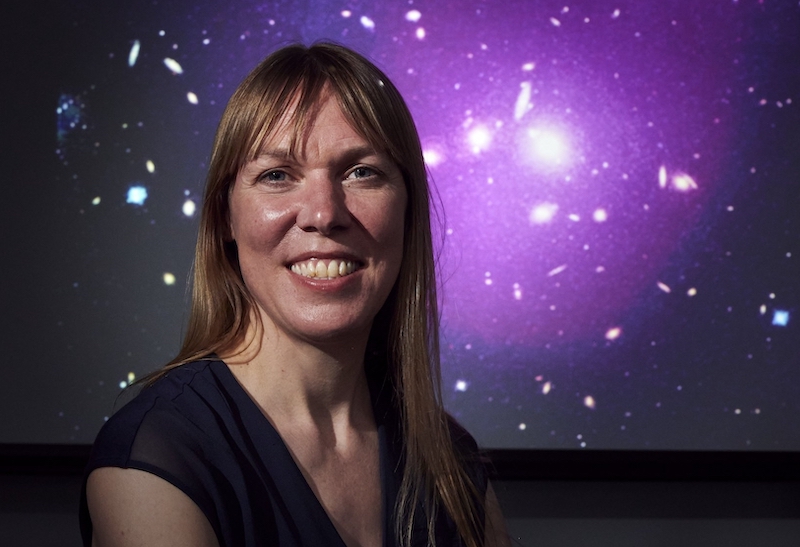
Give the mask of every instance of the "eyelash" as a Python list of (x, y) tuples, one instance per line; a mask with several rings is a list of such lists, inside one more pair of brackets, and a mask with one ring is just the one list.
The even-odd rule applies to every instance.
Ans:
[(379, 174), (377, 170), (373, 168), (365, 166), (357, 166), (350, 171), (347, 176), (348, 180), (352, 175), (354, 175), (359, 171), (366, 171), (370, 173), (365, 175), (356, 177), (354, 178), (361, 179), (374, 177)]
[[(273, 183), (282, 183), (287, 182), (289, 175), (286, 171), (277, 169), (264, 172), (257, 177), (257, 182)], [(376, 177), (380, 174), (379, 171), (374, 168), (366, 166), (357, 166), (346, 173), (345, 179), (351, 179), (352, 176), (355, 179), (367, 179)], [(284, 177), (280, 180), (276, 180), (270, 177), (275, 175), (281, 175)], [(362, 172), (360, 176), (355, 176), (358, 172)]]
[[(285, 182), (288, 175), (285, 171), (279, 170), (271, 170), (266, 172), (265, 172), (258, 176), (257, 179), (258, 182), (268, 182), (270, 183)], [(279, 180), (269, 179), (273, 175), (282, 175), (286, 178)]]

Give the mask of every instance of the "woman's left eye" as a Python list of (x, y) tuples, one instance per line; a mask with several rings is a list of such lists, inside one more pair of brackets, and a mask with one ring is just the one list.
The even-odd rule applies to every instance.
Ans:
[(347, 179), (358, 179), (371, 177), (377, 175), (377, 172), (373, 169), (365, 166), (361, 166), (353, 169), (348, 175)]

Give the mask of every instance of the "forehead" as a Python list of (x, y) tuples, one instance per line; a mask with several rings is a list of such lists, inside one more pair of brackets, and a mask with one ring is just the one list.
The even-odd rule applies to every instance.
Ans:
[(319, 98), (306, 108), (301, 108), (298, 99), (277, 119), (273, 129), (265, 134), (256, 151), (258, 155), (277, 149), (291, 155), (304, 156), (309, 147), (318, 148), (322, 146), (361, 147), (372, 147), (363, 132), (359, 131), (345, 114), (338, 100), (334, 95), (327, 93)]

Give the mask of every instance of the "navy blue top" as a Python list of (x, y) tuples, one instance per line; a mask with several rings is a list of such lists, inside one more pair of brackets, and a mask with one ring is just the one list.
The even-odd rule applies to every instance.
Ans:
[[(108, 420), (95, 441), (85, 475), (100, 467), (132, 468), (150, 472), (173, 484), (191, 498), (207, 517), (221, 546), (346, 546), (276, 430), (221, 360), (212, 359), (193, 362), (172, 370), (152, 386), (146, 388)], [(402, 441), (388, 386), (371, 386), (380, 449), (380, 470), (383, 508), (383, 544), (388, 547), (396, 545), (393, 513), (402, 477)], [(477, 456), (477, 446), (470, 435), (455, 425), (451, 431), (458, 450), (467, 460), (468, 471), (480, 495), (486, 495), (486, 473)], [(441, 510), (436, 522), (437, 546), (461, 545), (452, 520)], [(92, 526), (87, 506), (84, 480), (80, 511), (80, 522), (84, 545), (91, 546)], [(421, 504), (418, 508), (412, 538), (415, 545), (427, 545), (427, 526)]]

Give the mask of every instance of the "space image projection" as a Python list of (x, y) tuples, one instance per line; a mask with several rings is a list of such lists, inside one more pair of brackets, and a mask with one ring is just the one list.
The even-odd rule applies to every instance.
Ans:
[(189, 282), (204, 181), (215, 127), (236, 85), (264, 56), (282, 45), (328, 40), (352, 47), (375, 62), (398, 85), (416, 121), (435, 194), (434, 228), (440, 281), (443, 396), (447, 408), (485, 448), (562, 449), (800, 450), (800, 99), (800, 4), (795, 0), (538, 1), (337, 0), (209, 2), (193, 1), (61, 6), (53, 12), (32, 53), (48, 59), (28, 91), (38, 100), (28, 122), (40, 148), (11, 144), (12, 154), (26, 155), (27, 175), (4, 208), (33, 243), (9, 243), (15, 266), (6, 275), (7, 305), (13, 313), (3, 334), (15, 365), (0, 387), (4, 414), (15, 417), (0, 425), (0, 443), (90, 443), (130, 383), (165, 364), (177, 352), (188, 313)]

